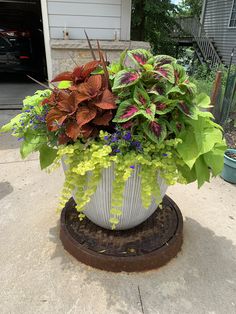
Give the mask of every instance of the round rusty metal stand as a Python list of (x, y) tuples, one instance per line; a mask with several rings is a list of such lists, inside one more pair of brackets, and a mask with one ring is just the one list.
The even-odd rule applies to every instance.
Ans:
[(61, 215), (60, 238), (65, 249), (78, 260), (90, 266), (104, 270), (116, 272), (124, 271), (131, 272), (143, 271), (157, 268), (165, 264), (178, 254), (181, 248), (183, 237), (183, 220), (182, 215), (177, 205), (166, 195), (163, 200), (163, 204), (162, 209), (158, 207), (156, 211), (142, 224), (132, 229), (121, 231), (113, 231), (104, 229), (94, 224), (86, 218), (82, 222), (78, 218), (78, 213), (76, 212), (74, 199), (70, 199), (63, 210)]

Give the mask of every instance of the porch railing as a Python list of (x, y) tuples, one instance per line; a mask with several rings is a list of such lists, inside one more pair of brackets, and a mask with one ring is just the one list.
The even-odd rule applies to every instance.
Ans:
[(177, 19), (177, 23), (185, 34), (190, 36), (193, 37), (201, 53), (204, 60), (211, 68), (220, 65), (222, 62), (217, 51), (216, 50), (211, 40), (207, 35), (204, 29), (202, 24), (200, 22), (196, 17), (188, 17), (184, 18), (181, 18)]

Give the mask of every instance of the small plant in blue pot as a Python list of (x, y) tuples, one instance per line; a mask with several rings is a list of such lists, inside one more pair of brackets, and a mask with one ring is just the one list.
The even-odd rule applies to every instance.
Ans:
[(224, 156), (224, 166), (221, 177), (228, 182), (236, 184), (236, 149), (227, 149)]

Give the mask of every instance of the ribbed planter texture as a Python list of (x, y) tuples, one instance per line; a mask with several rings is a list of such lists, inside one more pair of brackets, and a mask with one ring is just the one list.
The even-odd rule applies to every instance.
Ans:
[[(136, 166), (130, 178), (126, 181), (123, 197), (122, 216), (119, 217), (119, 223), (116, 227), (116, 230), (124, 230), (132, 228), (140, 224), (150, 217), (157, 208), (158, 204), (157, 204), (155, 196), (152, 196), (151, 204), (148, 209), (143, 208), (141, 198), (141, 177), (139, 176), (140, 166)], [(108, 168), (103, 170), (101, 179), (98, 184), (97, 189), (90, 201), (86, 206), (84, 213), (91, 221), (97, 225), (106, 229), (111, 229), (111, 223), (109, 222), (112, 196), (112, 183), (114, 179), (114, 165)], [(164, 180), (157, 176), (157, 182), (160, 186), (161, 196), (163, 198), (167, 190), (167, 186), (164, 181)], [(63, 169), (66, 171), (67, 166), (62, 160)]]
[[(224, 157), (224, 167), (221, 175), (223, 179), (231, 183), (232, 183), (236, 184), (236, 160), (232, 158), (231, 158), (225, 154)], [(236, 149), (229, 149), (225, 152), (228, 152), (236, 154)]]

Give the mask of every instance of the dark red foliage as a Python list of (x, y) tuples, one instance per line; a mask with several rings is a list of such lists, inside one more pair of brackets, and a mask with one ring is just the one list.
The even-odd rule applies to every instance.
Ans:
[(95, 60), (74, 69), (73, 72), (64, 72), (56, 76), (53, 80), (53, 82), (68, 80), (72, 82), (72, 84), (70, 88), (62, 90), (55, 88), (49, 98), (45, 99), (42, 103), (43, 105), (47, 104), (51, 107), (46, 117), (47, 126), (49, 131), (54, 132), (59, 131), (58, 140), (59, 144), (64, 144), (76, 139), (81, 138), (87, 139), (89, 137), (95, 137), (101, 128), (109, 126), (115, 114), (114, 109), (116, 109), (115, 98), (110, 89), (108, 88), (107, 75), (94, 75), (90, 74), (102, 63)]

